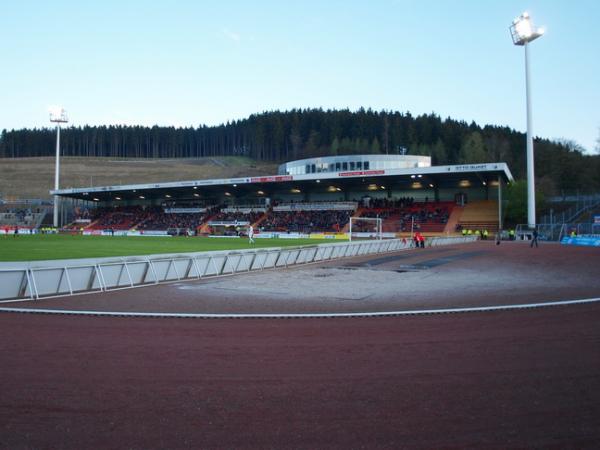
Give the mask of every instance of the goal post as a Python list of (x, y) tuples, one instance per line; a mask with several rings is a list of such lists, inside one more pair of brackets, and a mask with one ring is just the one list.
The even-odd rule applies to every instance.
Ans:
[(358, 239), (374, 239), (381, 240), (383, 236), (382, 227), (383, 220), (380, 218), (358, 217), (350, 217), (349, 224), (349, 240)]

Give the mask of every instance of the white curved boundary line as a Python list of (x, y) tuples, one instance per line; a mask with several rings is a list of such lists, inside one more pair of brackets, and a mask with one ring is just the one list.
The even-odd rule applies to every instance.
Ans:
[(22, 308), (0, 308), (0, 312), (29, 313), (67, 315), (84, 315), (118, 317), (178, 318), (221, 319), (281, 319), (304, 318), (343, 318), (366, 317), (422, 315), (457, 313), (482, 312), (539, 308), (557, 306), (584, 304), (600, 302), (600, 297), (594, 298), (525, 304), (459, 308), (416, 310), (377, 312), (340, 313), (273, 314), (217, 314), (183, 313), (135, 312), (88, 311)]

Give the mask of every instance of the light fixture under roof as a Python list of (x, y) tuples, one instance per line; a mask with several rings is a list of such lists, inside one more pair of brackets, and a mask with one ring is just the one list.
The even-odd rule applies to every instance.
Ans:
[(121, 200), (121, 197), (117, 197), (119, 196), (115, 197), (116, 200)]
[(145, 196), (141, 195), (138, 197), (141, 199), (145, 199)]
[(167, 198), (171, 198), (171, 195), (167, 194), (164, 196)]

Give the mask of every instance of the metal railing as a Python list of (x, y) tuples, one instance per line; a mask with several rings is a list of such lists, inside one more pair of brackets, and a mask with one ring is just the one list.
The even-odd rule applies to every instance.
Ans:
[[(158, 256), (144, 258), (136, 257), (81, 264), (57, 265), (34, 267), (26, 267), (0, 270), (0, 300), (36, 299), (90, 292), (103, 292), (169, 282), (198, 279), (307, 264), (349, 257), (406, 250), (412, 247), (411, 241), (398, 239), (378, 241), (359, 241), (302, 247), (262, 249), (224, 252), (207, 252), (184, 255)], [(471, 242), (477, 239), (473, 236), (451, 237), (430, 238), (426, 241), (428, 246), (435, 246)]]
[(596, 208), (600, 207), (600, 195), (596, 194), (597, 195), (583, 196), (579, 196), (572, 198), (573, 206), (566, 210), (559, 213), (554, 213), (552, 209), (550, 213), (541, 217), (540, 223), (557, 224), (576, 222), (578, 217)]

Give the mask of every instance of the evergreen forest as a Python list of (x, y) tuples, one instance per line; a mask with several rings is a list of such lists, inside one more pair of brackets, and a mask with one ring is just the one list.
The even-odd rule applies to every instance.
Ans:
[[(246, 156), (256, 160), (281, 162), (317, 156), (376, 153), (383, 154), (405, 153), (431, 156), (433, 165), (491, 162), (506, 162), (517, 180), (526, 177), (525, 135), (507, 127), (469, 123), (448, 118), (444, 119), (435, 114), (413, 116), (408, 112), (374, 111), (370, 109), (349, 110), (295, 109), (290, 111), (270, 111), (216, 126), (204, 126), (182, 128), (154, 126), (98, 126), (66, 127), (61, 130), (61, 154), (65, 156), (125, 158), (189, 158), (227, 156)], [(587, 155), (573, 142), (535, 138), (535, 167), (537, 187), (547, 195), (553, 195), (563, 191), (600, 192), (600, 155)], [(56, 133), (53, 128), (35, 129), (3, 130), (0, 139), (0, 158), (13, 158), (54, 156)]]

